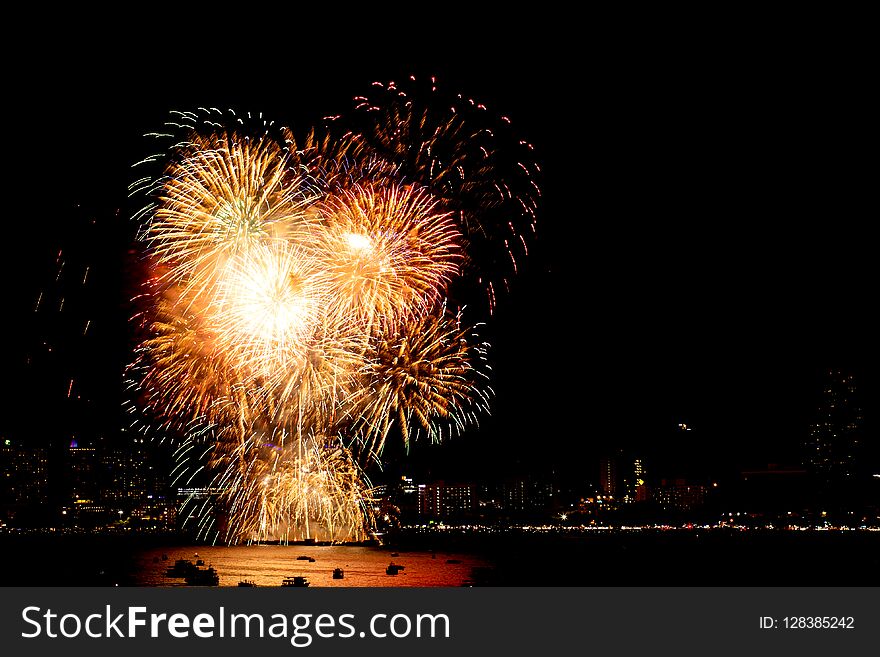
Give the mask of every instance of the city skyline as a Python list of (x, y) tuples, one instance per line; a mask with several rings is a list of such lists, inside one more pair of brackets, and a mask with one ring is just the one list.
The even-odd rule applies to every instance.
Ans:
[[(578, 524), (676, 522), (725, 523), (734, 516), (749, 516), (749, 522), (818, 525), (841, 522), (870, 524), (876, 520), (879, 483), (859, 445), (866, 440), (857, 388), (851, 376), (836, 370), (825, 375), (812, 429), (804, 440), (799, 462), (762, 464), (748, 469), (702, 470), (686, 469), (641, 447), (613, 447), (597, 458), (578, 462), (576, 473), (565, 469), (498, 470), (480, 472), (413, 468), (414, 462), (391, 462), (385, 472), (375, 473), (373, 493), (378, 533), (428, 521), (477, 522), (488, 526), (530, 521), (570, 526)], [(222, 493), (217, 485), (171, 477), (171, 451), (132, 432), (123, 431), (124, 440), (103, 439), (58, 445), (47, 441), (37, 445), (0, 436), (0, 522), (19, 528), (57, 527), (193, 533), (186, 525), (186, 513), (177, 518), (182, 504), (214, 499)], [(675, 431), (689, 437), (694, 428), (679, 422)]]

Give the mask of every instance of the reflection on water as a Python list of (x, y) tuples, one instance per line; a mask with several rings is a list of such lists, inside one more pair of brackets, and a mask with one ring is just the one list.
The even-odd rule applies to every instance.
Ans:
[[(200, 546), (151, 549), (137, 554), (135, 584), (147, 586), (184, 586), (183, 579), (166, 577), (166, 571), (178, 559), (203, 560), (205, 567), (211, 566), (218, 572), (221, 586), (237, 586), (239, 581), (250, 580), (258, 586), (279, 586), (285, 577), (305, 576), (312, 587), (452, 587), (469, 584), (474, 568), (485, 568), (487, 563), (472, 555), (410, 551), (401, 552), (395, 557), (389, 549), (354, 546), (255, 545), (251, 546), (217, 547)], [(392, 562), (404, 566), (396, 576), (386, 574), (386, 569)], [(344, 579), (332, 579), (334, 568), (343, 568)], [(315, 560), (296, 559), (301, 556)]]

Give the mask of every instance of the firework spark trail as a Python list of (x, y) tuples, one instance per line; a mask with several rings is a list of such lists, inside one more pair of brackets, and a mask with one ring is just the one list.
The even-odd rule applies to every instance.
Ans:
[(301, 441), (289, 438), (271, 444), (264, 434), (255, 434), (248, 445), (249, 458), (245, 469), (227, 466), (219, 480), (230, 509), (228, 534), (241, 538), (296, 540), (310, 537), (322, 540), (362, 539), (372, 512), (369, 487), (347, 449), (310, 435)]
[(251, 247), (274, 240), (285, 241), (294, 237), (297, 231), (306, 231), (306, 218), (303, 212), (309, 201), (306, 185), (298, 178), (291, 179), (282, 147), (265, 139), (253, 142), (233, 134), (220, 137), (198, 138), (184, 149), (179, 160), (168, 167), (156, 209), (146, 231), (151, 253), (158, 262), (169, 266), (168, 277), (174, 283), (186, 282), (186, 290), (197, 294), (211, 289), (214, 277), (230, 257), (247, 253)]
[(305, 359), (312, 336), (318, 328), (330, 291), (326, 276), (322, 274), (318, 263), (297, 248), (281, 242), (269, 246), (259, 245), (229, 259), (218, 274), (217, 293), (208, 312), (216, 329), (218, 348), (240, 368), (266, 377), (294, 367)]
[(386, 159), (396, 165), (399, 175), (428, 188), (443, 210), (451, 212), (467, 242), (463, 276), (483, 290), (491, 313), (495, 305), (494, 288), (506, 289), (511, 275), (516, 273), (518, 259), (528, 254), (528, 241), (535, 237), (537, 208), (541, 193), (538, 181), (541, 173), (531, 144), (515, 137), (509, 119), (489, 111), (486, 106), (462, 95), (444, 92), (434, 78), (419, 80), (412, 76), (403, 82), (373, 83), (368, 94), (355, 98), (355, 106), (351, 116), (339, 119), (350, 138), (349, 152), (356, 158)]
[(448, 423), (448, 433), (458, 433), (474, 421), (478, 411), (487, 412), (491, 390), (488, 386), (487, 344), (479, 342), (473, 329), (462, 327), (460, 316), (451, 316), (442, 307), (440, 312), (414, 321), (399, 331), (376, 339), (372, 346), (369, 371), (364, 385), (358, 389), (350, 401), (356, 408), (354, 426), (357, 435), (369, 449), (380, 453), (391, 427), (396, 423), (408, 448), (413, 427), (425, 431), (434, 442), (439, 442), (443, 425), (438, 420)]
[(351, 320), (360, 324), (366, 333), (395, 326), (412, 315), (422, 313), (436, 303), (440, 294), (456, 273), (460, 236), (447, 214), (437, 212), (435, 202), (424, 192), (394, 186), (378, 190), (359, 187), (328, 198), (321, 205), (320, 211), (326, 223), (317, 248), (324, 268), (331, 280), (336, 298), (331, 310), (334, 314), (330, 319), (342, 327)]
[[(363, 96), (343, 135), (332, 124), (297, 141), (292, 131), (257, 118), (211, 109), (175, 113), (157, 138), (171, 141), (166, 154), (147, 157), (136, 166), (166, 165), (156, 177), (140, 176), (130, 189), (149, 198), (137, 215), (149, 273), (137, 318), (145, 334), (129, 372), (137, 408), (153, 420), (154, 429), (177, 436), (175, 485), (188, 489), (208, 477), (209, 497), (193, 495), (184, 503), (183, 515), (201, 537), (221, 536), (228, 542), (316, 537), (334, 541), (366, 537), (374, 520), (372, 493), (359, 461), (378, 460), (392, 431), (398, 432), (407, 448), (422, 432), (435, 442), (475, 424), (489, 406), (487, 344), (446, 304), (450, 286), (486, 255), (494, 272), (502, 252), (516, 270), (513, 244), (528, 249), (523, 227), (532, 227), (537, 196), (532, 159), (519, 158), (524, 142), (510, 142), (486, 127), (483, 107), (458, 97), (464, 110), (436, 113), (434, 96), (423, 105), (393, 84), (379, 87), (385, 96), (374, 102)], [(493, 306), (496, 286), (505, 286), (508, 273), (477, 276)]]

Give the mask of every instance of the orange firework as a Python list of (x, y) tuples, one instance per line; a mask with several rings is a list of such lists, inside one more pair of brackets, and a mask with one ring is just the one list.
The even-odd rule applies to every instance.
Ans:
[(421, 314), (435, 303), (457, 271), (460, 235), (447, 214), (438, 211), (434, 200), (424, 191), (395, 185), (386, 188), (358, 187), (327, 198), (321, 203), (322, 229), (317, 246), (317, 256), (330, 280), (334, 296), (330, 314), (331, 320), (345, 328), (354, 322), (358, 329), (369, 332), (394, 326), (412, 316)]
[(278, 240), (285, 241), (303, 234), (307, 229), (306, 208), (310, 200), (307, 186), (301, 178), (291, 175), (284, 150), (268, 138), (253, 140), (231, 132), (207, 136), (193, 135), (185, 147), (176, 152), (174, 161), (168, 166), (158, 196), (158, 202), (145, 232), (152, 254), (158, 262), (169, 267), (168, 279), (174, 283), (185, 283), (185, 289), (197, 295), (210, 288), (215, 275), (230, 257), (247, 252), (252, 246)]
[[(189, 487), (206, 471), (212, 477), (207, 487), (226, 514), (220, 523), (208, 512), (208, 501), (187, 500), (182, 515), (204, 536), (221, 531), (227, 541), (315, 538), (330, 540), (361, 539), (369, 532), (373, 521), (372, 491), (356, 457), (378, 460), (391, 433), (398, 432), (407, 448), (421, 433), (436, 441), (474, 425), (489, 406), (487, 344), (446, 305), (450, 286), (496, 245), (516, 263), (510, 243), (523, 240), (519, 228), (532, 222), (537, 195), (531, 159), (512, 165), (500, 156), (499, 138), (454, 110), (452, 117), (422, 109), (388, 86), (389, 96), (362, 131), (311, 133), (298, 143), (291, 131), (235, 116), (236, 131), (223, 127), (230, 117), (216, 109), (177, 113), (167, 125), (173, 140), (168, 163), (154, 182), (141, 177), (132, 188), (147, 192), (150, 202), (138, 214), (152, 276), (143, 297), (151, 303), (144, 325), (147, 332), (132, 368), (141, 406), (177, 443), (174, 485)], [(497, 255), (493, 250), (486, 280), (491, 301)]]
[(372, 451), (380, 452), (392, 427), (397, 426), (407, 447), (413, 435), (423, 430), (437, 443), (445, 433), (457, 433), (476, 420), (476, 412), (487, 411), (491, 391), (488, 387), (487, 344), (479, 341), (474, 331), (462, 326), (460, 316), (451, 316), (442, 307), (438, 312), (413, 321), (398, 331), (376, 339), (372, 346), (369, 370), (366, 380), (351, 401), (356, 407), (354, 428), (362, 444)]

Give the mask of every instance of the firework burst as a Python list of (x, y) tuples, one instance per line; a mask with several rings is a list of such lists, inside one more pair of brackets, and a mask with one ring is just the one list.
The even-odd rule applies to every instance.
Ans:
[(324, 270), (330, 278), (335, 297), (332, 309), (335, 314), (332, 320), (342, 327), (353, 320), (368, 333), (377, 328), (393, 327), (410, 316), (420, 314), (435, 302), (457, 271), (459, 233), (447, 215), (437, 211), (435, 201), (426, 193), (396, 186), (384, 189), (360, 188), (327, 198), (320, 207), (325, 222), (318, 248)]
[(356, 407), (354, 427), (362, 443), (372, 451), (381, 452), (390, 430), (396, 425), (407, 447), (414, 436), (423, 431), (435, 442), (441, 442), (444, 432), (448, 435), (459, 433), (470, 424), (476, 424), (479, 412), (487, 412), (491, 390), (488, 386), (487, 344), (479, 341), (475, 330), (462, 326), (460, 315), (452, 317), (443, 307), (438, 312), (413, 321), (396, 332), (376, 339), (372, 346), (369, 369), (363, 386), (358, 389), (352, 401)]
[(506, 289), (535, 234), (537, 206), (541, 195), (539, 184), (540, 168), (535, 159), (533, 146), (515, 136), (509, 118), (495, 114), (483, 104), (462, 94), (446, 93), (434, 78), (418, 80), (413, 76), (401, 83), (374, 82), (367, 94), (355, 98), (355, 107), (351, 115), (340, 120), (352, 140), (348, 149), (356, 158), (384, 160), (393, 164), (400, 175), (429, 189), (442, 210), (450, 212), (467, 241), (463, 274), (470, 283), (479, 287), (486, 296), (490, 311), (495, 307), (498, 289)]
[[(488, 346), (460, 314), (447, 309), (449, 290), (463, 275), (479, 282), (493, 305), (499, 251), (514, 267), (532, 229), (538, 191), (533, 179), (537, 169), (524, 142), (509, 142), (504, 128), (496, 129), (481, 106), (460, 97), (450, 114), (393, 85), (378, 86), (375, 100), (362, 99), (352, 116), (295, 140), (293, 130), (215, 110), (176, 113), (159, 137), (171, 141), (166, 156), (153, 156), (138, 164), (165, 162), (156, 178), (140, 178), (131, 190), (147, 194), (148, 203), (137, 215), (150, 277), (141, 300), (148, 306), (140, 316), (145, 335), (130, 371), (138, 409), (153, 421), (150, 427), (176, 440), (174, 482), (181, 489), (203, 484), (184, 504), (183, 516), (202, 537), (220, 537), (229, 542), (274, 539), (352, 540), (368, 535), (374, 519), (372, 491), (361, 464), (379, 458), (391, 433), (399, 433), (406, 448), (422, 434), (434, 442), (463, 431), (489, 410)], [(488, 253), (488, 275), (475, 266)]]
[(269, 377), (295, 366), (306, 358), (312, 338), (320, 323), (330, 289), (315, 260), (306, 256), (299, 248), (280, 242), (267, 245), (260, 244), (229, 259), (217, 274), (216, 294), (208, 311), (216, 330), (218, 348), (239, 367), (257, 376)]

